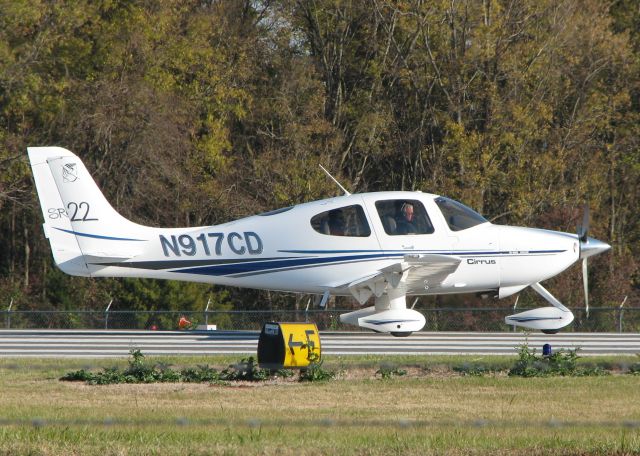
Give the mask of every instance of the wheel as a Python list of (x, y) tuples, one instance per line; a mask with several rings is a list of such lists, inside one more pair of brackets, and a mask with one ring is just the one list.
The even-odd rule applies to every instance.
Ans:
[(411, 335), (413, 333), (411, 332), (390, 332), (391, 335), (395, 337), (407, 337)]
[(542, 333), (551, 335), (554, 334), (556, 334), (560, 331), (557, 329), (555, 330), (541, 330)]

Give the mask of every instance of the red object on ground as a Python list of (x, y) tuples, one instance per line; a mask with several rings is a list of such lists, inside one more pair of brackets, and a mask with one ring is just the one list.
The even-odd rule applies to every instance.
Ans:
[(150, 330), (154, 331), (158, 330), (158, 329), (157, 325), (151, 325)]
[(190, 326), (191, 324), (191, 323), (185, 316), (181, 317), (178, 323), (179, 329), (184, 329)]

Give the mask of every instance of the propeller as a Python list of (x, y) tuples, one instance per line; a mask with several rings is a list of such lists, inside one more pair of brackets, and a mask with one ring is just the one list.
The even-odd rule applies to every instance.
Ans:
[(589, 306), (588, 283), (588, 261), (586, 257), (582, 260), (582, 270), (583, 280), (584, 294), (585, 302), (586, 318), (590, 317), (589, 316)]
[(589, 221), (589, 208), (586, 203), (584, 207), (583, 217), (581, 222), (577, 229), (577, 233), (579, 240), (579, 256), (582, 260), (582, 268), (584, 293), (585, 301), (586, 315), (588, 319), (589, 313), (588, 279), (588, 257), (602, 253), (610, 249), (611, 245), (593, 238), (588, 237)]
[(584, 207), (582, 220), (580, 224), (577, 228), (577, 232), (580, 243), (579, 245), (580, 249), (580, 258), (583, 258), (582, 265), (583, 284), (584, 292), (585, 306), (586, 318), (589, 318), (589, 307), (588, 284), (588, 263), (587, 256), (583, 256), (583, 244), (587, 244), (589, 242), (588, 233), (590, 217), (588, 204), (585, 203)]
[(578, 226), (577, 231), (579, 238), (581, 242), (587, 242), (588, 238), (587, 237), (589, 226), (590, 217), (589, 208), (588, 204), (585, 203), (583, 213), (583, 217), (581, 222)]

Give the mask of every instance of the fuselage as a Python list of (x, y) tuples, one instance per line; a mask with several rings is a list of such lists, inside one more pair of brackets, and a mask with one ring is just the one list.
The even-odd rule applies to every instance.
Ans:
[(322, 295), (321, 305), (332, 295), (350, 295), (363, 306), (371, 300), (373, 305), (340, 315), (340, 322), (402, 336), (422, 329), (426, 322), (424, 315), (407, 307), (407, 295), (478, 293), (507, 297), (529, 286), (553, 306), (525, 311), (505, 318), (506, 324), (554, 332), (571, 323), (574, 314), (540, 284), (582, 258), (586, 304), (588, 309), (587, 258), (610, 249), (608, 244), (588, 237), (588, 213), (586, 209), (578, 235), (545, 230), (494, 225), (466, 206), (445, 197), (419, 192), (384, 192), (346, 195), (297, 205), (214, 226), (179, 228), (156, 228), (139, 225), (124, 218), (109, 204), (79, 157), (62, 147), (28, 147), (28, 153), (44, 219), (44, 232), (50, 243), (55, 264), (67, 274), (97, 277), (140, 277), (203, 282), (222, 285)]
[[(133, 252), (132, 258), (121, 263), (102, 259), (86, 263), (92, 276), (139, 276), (192, 281), (252, 288), (308, 293), (349, 294), (348, 290), (337, 287), (402, 260), (407, 255), (436, 254), (456, 256), (462, 259), (458, 269), (441, 283), (410, 283), (406, 294), (419, 295), (482, 292), (494, 292), (501, 297), (509, 296), (527, 286), (558, 274), (573, 264), (579, 257), (579, 240), (577, 235), (546, 230), (495, 225), (459, 203), (436, 195), (419, 192), (378, 192), (343, 196), (297, 205), (215, 226), (171, 229), (140, 227), (139, 233), (130, 227), (120, 233), (112, 226), (106, 239), (118, 244), (117, 250)], [(93, 229), (93, 235), (99, 234), (99, 229)]]

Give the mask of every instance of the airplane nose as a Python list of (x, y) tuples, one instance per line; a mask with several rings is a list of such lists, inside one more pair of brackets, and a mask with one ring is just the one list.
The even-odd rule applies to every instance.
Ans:
[(593, 238), (587, 237), (586, 241), (580, 241), (580, 258), (587, 258), (604, 252), (610, 249), (612, 247), (606, 243)]

